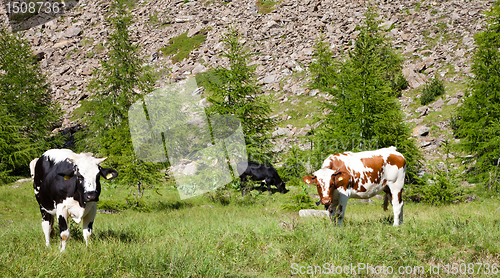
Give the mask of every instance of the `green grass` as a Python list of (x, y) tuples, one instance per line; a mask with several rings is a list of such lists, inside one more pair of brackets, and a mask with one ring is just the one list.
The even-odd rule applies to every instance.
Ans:
[[(405, 221), (401, 227), (392, 227), (392, 213), (383, 211), (377, 198), (373, 204), (350, 201), (343, 227), (333, 226), (327, 218), (298, 218), (297, 212), (281, 210), (297, 189), (293, 187), (289, 194), (257, 195), (252, 205), (234, 201), (227, 206), (211, 203), (205, 195), (183, 201), (178, 199), (176, 191), (168, 186), (159, 189), (162, 196), (148, 192), (145, 202), (150, 208), (149, 213), (129, 209), (123, 210), (118, 214), (97, 213), (90, 245), (86, 248), (81, 233), (81, 227), (73, 223), (66, 251), (61, 254), (58, 247), (59, 238), (54, 235), (50, 249), (45, 247), (39, 210), (30, 183), (24, 183), (15, 189), (11, 184), (0, 188), (0, 277), (64, 276), (69, 277), (95, 276), (100, 277), (289, 277), (293, 266), (323, 265), (327, 263), (341, 266), (359, 263), (390, 266), (397, 272), (399, 267), (424, 266), (425, 273), (416, 277), (430, 276), (429, 267), (439, 265), (440, 274), (445, 278), (444, 264), (461, 263), (499, 263), (499, 230), (495, 228), (499, 223), (498, 209), (500, 202), (497, 198), (471, 203), (439, 207), (410, 203), (405, 204)], [(118, 187), (111, 190), (109, 183), (101, 196), (103, 201), (120, 201), (129, 190)], [(239, 200), (239, 193), (231, 192), (233, 200)], [(360, 276), (374, 277), (363, 272)]]
[(258, 12), (262, 14), (266, 14), (271, 12), (276, 8), (274, 7), (278, 2), (276, 1), (256, 1), (257, 9), (258, 7)]
[(187, 31), (177, 37), (173, 38), (169, 40), (170, 45), (166, 47), (160, 49), (161, 53), (166, 56), (174, 54), (172, 58), (172, 62), (175, 63), (183, 60), (184, 59), (189, 57), (189, 53), (201, 45), (206, 39), (206, 35), (202, 34), (206, 31), (201, 29), (200, 34), (196, 35), (191, 38), (187, 37)]
[[(317, 120), (315, 117), (320, 115), (323, 111), (322, 105), (320, 103), (325, 100), (317, 94), (315, 97), (307, 96), (309, 95), (305, 93), (299, 96), (292, 94), (287, 94), (287, 101), (282, 103), (279, 101), (274, 101), (270, 103), (273, 116), (278, 113), (280, 118), (283, 115), (291, 116), (291, 119), (282, 121), (280, 120), (277, 125), (281, 127), (285, 127), (290, 124), (294, 126), (300, 128), (305, 126), (308, 124), (312, 126)], [(283, 93), (279, 93), (276, 95), (280, 95)], [(309, 116), (306, 118), (307, 114)]]

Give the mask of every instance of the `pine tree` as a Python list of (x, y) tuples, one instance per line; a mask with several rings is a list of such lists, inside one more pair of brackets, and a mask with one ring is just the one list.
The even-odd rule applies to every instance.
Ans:
[(128, 28), (133, 23), (131, 14), (128, 9), (128, 0), (115, 0), (112, 4), (111, 16), (107, 19), (114, 31), (108, 38), (109, 51), (108, 59), (101, 61), (101, 68), (94, 73), (94, 77), (87, 88), (92, 94), (76, 112), (82, 119), (87, 128), (86, 132), (81, 134), (77, 143), (79, 149), (87, 151), (91, 150), (108, 157), (107, 162), (117, 169), (120, 174), (119, 179), (126, 184), (132, 185), (146, 183), (154, 183), (160, 180), (159, 165), (142, 161), (137, 158), (134, 152), (129, 127), (128, 111), (132, 104), (153, 90), (154, 78), (149, 69), (143, 66), (144, 60), (139, 57), (139, 47), (133, 44)]
[(132, 16), (127, 8), (128, 1), (124, 0), (115, 0), (112, 5), (113, 16), (109, 17), (108, 20), (114, 30), (108, 39), (108, 44), (110, 48), (108, 59), (101, 61), (101, 69), (94, 72), (94, 76), (87, 89), (93, 94), (88, 100), (84, 101), (82, 107), (76, 112), (85, 114), (85, 123), (93, 130), (98, 132), (110, 128), (119, 126), (127, 122), (127, 116), (129, 107), (144, 94), (152, 91), (154, 82), (152, 74), (143, 65), (144, 61), (139, 59), (138, 46), (132, 44), (132, 40), (128, 28), (133, 23)]
[(229, 58), (229, 68), (218, 68), (214, 70), (214, 75), (217, 77), (208, 81), (208, 90), (210, 94), (207, 100), (213, 104), (207, 110), (208, 114), (232, 115), (238, 118), (241, 122), (250, 159), (264, 161), (268, 159), (266, 156), (267, 151), (265, 141), (267, 135), (273, 124), (273, 120), (269, 118), (270, 112), (270, 107), (268, 102), (258, 94), (262, 91), (257, 84), (255, 73), (255, 67), (248, 65), (251, 56), (241, 43), (241, 36), (235, 28), (230, 28), (228, 32), (223, 35), (222, 41), (228, 49), (220, 56)]
[[(497, 1), (492, 7), (490, 11), (486, 13), (488, 17), (486, 30), (475, 35), (475, 40), (477, 48), (473, 57), (471, 71), (474, 75), (470, 83), (470, 88), (462, 106), (457, 109), (457, 115), (454, 122), (454, 133), (456, 137), (461, 138), (460, 144), (465, 151), (476, 154), (477, 161), (473, 174), (478, 176), (490, 186), (494, 183), (498, 183), (500, 179), (494, 175), (498, 171), (498, 167), (500, 156), (500, 1)], [(490, 174), (493, 174), (493, 180)]]
[(61, 111), (57, 103), (52, 101), (50, 93), (50, 87), (37, 62), (33, 55), (29, 42), (7, 31), (4, 27), (0, 26), (0, 147), (0, 172), (4, 172), (0, 176), (0, 183), (8, 181), (7, 174), (14, 175), (28, 174), (28, 163), (34, 158), (40, 156), (43, 152), (59, 143), (58, 136), (51, 136), (50, 131), (55, 128), (61, 115)]
[(357, 151), (391, 146), (396, 146), (405, 156), (409, 165), (409, 171), (411, 175), (415, 174), (418, 167), (420, 154), (413, 141), (406, 138), (411, 137), (410, 131), (403, 121), (403, 116), (396, 98), (398, 87), (393, 85), (401, 72), (401, 61), (391, 48), (388, 40), (379, 27), (379, 22), (375, 19), (377, 15), (371, 7), (365, 15), (366, 19), (364, 25), (357, 28), (360, 32), (357, 38), (353, 49), (349, 52), (344, 61), (335, 62), (331, 58), (333, 54), (322, 39), (316, 43), (314, 56), (316, 60), (311, 67), (311, 71), (315, 79), (312, 86), (323, 90), (331, 95), (332, 99), (324, 104), (331, 112), (325, 117), (325, 121), (317, 131), (315, 150), (316, 163), (321, 164), (323, 158), (328, 154), (350, 150)]

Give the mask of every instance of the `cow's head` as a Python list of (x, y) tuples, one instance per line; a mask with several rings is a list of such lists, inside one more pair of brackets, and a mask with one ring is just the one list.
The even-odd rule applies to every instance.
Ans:
[(64, 176), (64, 179), (76, 179), (77, 190), (83, 192), (83, 203), (98, 201), (101, 189), (100, 182), (100, 176), (103, 176), (105, 179), (110, 180), (116, 178), (118, 174), (114, 169), (108, 168), (102, 168), (99, 164), (103, 162), (106, 158), (94, 158), (91, 153), (83, 153), (79, 154), (75, 154), (67, 159), (73, 164), (73, 169), (67, 170), (69, 171), (59, 173), (59, 175)]
[(277, 187), (280, 193), (287, 193), (289, 190), (286, 189), (286, 183), (283, 181), (277, 185)]
[(303, 181), (309, 184), (315, 184), (317, 187), (318, 193), (320, 197), (320, 204), (327, 205), (331, 204), (333, 198), (333, 194), (335, 190), (341, 187), (347, 189), (350, 181), (350, 177), (348, 173), (339, 169), (333, 170), (327, 168), (323, 168), (313, 173), (313, 176), (307, 176), (303, 177)]

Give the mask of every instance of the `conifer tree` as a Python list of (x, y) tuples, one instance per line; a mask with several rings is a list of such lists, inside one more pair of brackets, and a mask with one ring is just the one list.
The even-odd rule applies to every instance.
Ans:
[(138, 46), (133, 44), (128, 28), (133, 22), (126, 0), (115, 0), (112, 4), (111, 14), (108, 20), (114, 30), (108, 38), (108, 44), (110, 48), (107, 59), (101, 61), (101, 68), (94, 73), (94, 77), (89, 84), (88, 89), (92, 95), (82, 105), (76, 112), (82, 117), (83, 122), (87, 127), (86, 132), (81, 134), (77, 144), (79, 149), (87, 151), (92, 150), (108, 157), (107, 163), (111, 164), (120, 173), (119, 178), (122, 182), (132, 185), (146, 183), (153, 183), (159, 181), (159, 165), (142, 161), (137, 158), (133, 149), (129, 127), (128, 113), (130, 106), (144, 95), (151, 92), (155, 81), (151, 72), (143, 66), (144, 60), (139, 57)]
[(208, 90), (210, 94), (207, 100), (213, 104), (207, 110), (208, 114), (232, 115), (238, 118), (241, 122), (250, 159), (264, 161), (268, 159), (266, 156), (267, 151), (265, 141), (268, 132), (273, 125), (273, 120), (269, 118), (270, 112), (270, 107), (268, 102), (258, 94), (262, 91), (257, 84), (254, 66), (249, 66), (250, 54), (243, 46), (241, 42), (241, 36), (237, 30), (230, 28), (228, 32), (223, 35), (222, 41), (228, 49), (220, 56), (229, 58), (229, 67), (225, 68), (221, 67), (214, 70), (215, 79), (208, 80)]
[(101, 69), (94, 72), (94, 77), (89, 84), (88, 89), (92, 94), (90, 98), (84, 102), (80, 110), (77, 112), (85, 114), (85, 123), (93, 130), (97, 132), (121, 125), (127, 123), (127, 116), (129, 107), (142, 95), (152, 91), (154, 82), (152, 74), (143, 65), (144, 61), (139, 58), (138, 49), (138, 45), (133, 45), (128, 28), (133, 23), (132, 16), (127, 8), (128, 1), (124, 0), (115, 0), (112, 5), (112, 15), (107, 19), (114, 31), (108, 38), (108, 45), (110, 49), (107, 60), (101, 60)]
[(20, 175), (28, 173), (28, 164), (32, 159), (41, 155), (45, 150), (55, 146), (58, 142), (58, 136), (50, 136), (50, 131), (55, 128), (61, 115), (61, 111), (58, 104), (52, 101), (50, 93), (50, 87), (34, 56), (29, 42), (10, 32), (0, 25), (0, 152), (0, 183), (10, 180), (7, 175)]
[[(497, 1), (492, 7), (490, 11), (485, 14), (488, 16), (487, 22), (488, 24), (484, 31), (475, 35), (475, 40), (477, 48), (473, 57), (471, 71), (474, 75), (470, 83), (470, 89), (468, 92), (463, 105), (458, 108), (454, 123), (455, 130), (454, 131), (456, 137), (461, 138), (460, 144), (466, 151), (476, 155), (477, 162), (473, 174), (479, 177), (490, 186), (494, 183), (499, 183), (499, 178), (494, 176), (497, 171), (500, 157), (500, 1)], [(494, 175), (493, 180), (491, 179), (490, 173)]]
[(403, 116), (396, 98), (397, 91), (402, 86), (393, 86), (401, 73), (401, 61), (391, 48), (389, 41), (383, 33), (376, 18), (376, 14), (371, 7), (365, 15), (366, 19), (363, 26), (357, 27), (360, 32), (355, 42), (354, 48), (344, 57), (345, 61), (335, 61), (331, 58), (333, 54), (324, 41), (320, 40), (316, 43), (314, 56), (316, 60), (311, 66), (311, 71), (315, 79), (311, 85), (329, 93), (333, 98), (324, 104), (331, 112), (325, 117), (325, 121), (317, 131), (317, 139), (315, 151), (316, 159), (315, 163), (320, 164), (325, 156), (332, 153), (350, 150), (357, 151), (393, 146), (397, 147), (405, 156), (409, 165), (409, 171), (413, 176), (419, 166), (419, 152), (412, 140), (408, 139), (411, 135), (409, 129), (403, 121)]

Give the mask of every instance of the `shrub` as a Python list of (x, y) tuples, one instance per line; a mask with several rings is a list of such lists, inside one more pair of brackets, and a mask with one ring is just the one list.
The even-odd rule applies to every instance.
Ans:
[(438, 97), (444, 94), (445, 90), (443, 83), (440, 79), (436, 78), (435, 78), (428, 82), (427, 83), (422, 90), (422, 95), (421, 93), (420, 101), (422, 105), (426, 105), (432, 102)]
[(307, 189), (305, 185), (303, 183), (300, 192), (296, 194), (292, 194), (289, 198), (290, 202), (284, 205), (283, 204), (283, 209), (288, 210), (295, 211), (303, 209), (312, 209), (316, 207), (312, 199), (308, 193), (307, 194)]
[(283, 181), (287, 182), (287, 185), (299, 185), (301, 176), (307, 173), (303, 163), (304, 163), (303, 152), (295, 145), (293, 145), (288, 153), (284, 156), (284, 164), (282, 168), (277, 169), (279, 174)]
[(457, 175), (453, 173), (446, 174), (446, 172), (438, 169), (434, 175), (429, 175), (426, 179), (424, 175), (423, 181), (419, 185), (411, 187), (409, 191), (406, 194), (406, 199), (413, 201), (427, 203), (433, 205), (443, 205), (463, 201), (464, 197), (466, 194), (465, 189), (461, 187), (456, 179), (451, 179), (449, 178)]

